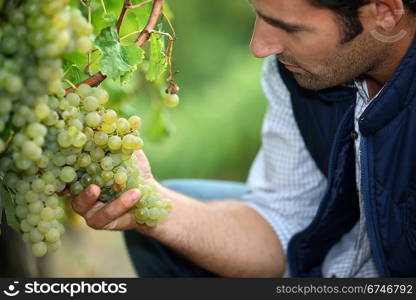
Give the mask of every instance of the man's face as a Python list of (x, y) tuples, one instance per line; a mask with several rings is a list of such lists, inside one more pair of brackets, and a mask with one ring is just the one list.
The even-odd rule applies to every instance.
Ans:
[(278, 58), (291, 71), (299, 84), (305, 88), (315, 90), (323, 89), (346, 83), (359, 76), (372, 70), (381, 60), (385, 54), (385, 48), (382, 43), (373, 38), (370, 32), (375, 26), (364, 8), (360, 17), (365, 31), (349, 42), (343, 43), (343, 34), (342, 25), (334, 12), (328, 9), (314, 7), (306, 0), (250, 0), (257, 15), (251, 46), (254, 57), (265, 57), (276, 54)]

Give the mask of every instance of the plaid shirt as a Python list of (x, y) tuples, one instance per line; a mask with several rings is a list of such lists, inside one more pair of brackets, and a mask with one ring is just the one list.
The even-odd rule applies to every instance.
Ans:
[[(269, 103), (269, 108), (263, 124), (262, 133), (262, 145), (251, 168), (247, 184), (247, 191), (243, 197), (244, 201), (266, 219), (275, 231), (286, 253), (288, 244), (292, 236), (306, 228), (311, 222), (317, 211), (318, 207), (327, 187), (327, 179), (319, 170), (306, 147), (296, 123), (292, 109), (289, 91), (284, 84), (278, 72), (274, 55), (265, 60), (262, 79), (262, 86)], [(378, 275), (372, 256), (367, 231), (363, 205), (360, 189), (360, 165), (359, 150), (360, 136), (358, 128), (358, 119), (370, 102), (365, 81), (355, 81), (358, 91), (355, 112), (355, 126), (358, 137), (355, 142), (356, 156), (357, 185), (359, 193), (360, 219), (350, 232), (346, 233), (339, 242), (330, 249), (323, 263), (322, 270), (324, 277), (377, 277)], [(290, 277), (288, 265), (284, 277)]]

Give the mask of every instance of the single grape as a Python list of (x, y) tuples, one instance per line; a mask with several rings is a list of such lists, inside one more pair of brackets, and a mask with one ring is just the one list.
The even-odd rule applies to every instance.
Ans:
[(115, 131), (117, 127), (116, 128), (116, 123), (104, 123), (101, 125), (101, 129), (104, 133), (111, 134)]
[(93, 96), (87, 96), (83, 101), (83, 105), (84, 109), (88, 112), (92, 112), (97, 110), (99, 106), (99, 104), (97, 98)]
[(32, 245), (32, 251), (33, 255), (37, 257), (41, 257), (45, 255), (47, 252), (47, 248), (48, 250), (46, 243), (42, 242), (37, 242)]
[(124, 172), (118, 171), (120, 172), (118, 172), (114, 175), (114, 179), (117, 184), (122, 185), (126, 183), (128, 178), (127, 174)]
[(91, 157), (90, 155), (86, 153), (82, 153), (78, 158), (78, 161), (77, 161), (81, 168), (87, 168), (91, 163), (92, 162)]
[(74, 93), (71, 93), (66, 96), (66, 99), (69, 105), (71, 105), (75, 107), (78, 107), (80, 105), (81, 101), (80, 97), (78, 94)]
[(117, 113), (113, 110), (110, 109), (105, 112), (103, 116), (103, 121), (106, 123), (115, 123), (117, 120)]
[(97, 98), (98, 102), (100, 105), (104, 105), (107, 104), (108, 100), (109, 100), (109, 96), (107, 92), (103, 89), (97, 89), (95, 93), (95, 97)]
[(125, 136), (124, 136), (122, 140), (122, 144), (123, 148), (128, 149), (134, 149), (136, 144), (136, 140), (134, 135), (130, 134), (129, 134)]
[(62, 169), (59, 177), (63, 182), (68, 183), (72, 182), (74, 181), (76, 177), (76, 173), (74, 169), (71, 167), (67, 166)]
[(44, 234), (48, 232), (51, 227), (51, 223), (46, 221), (41, 220), (38, 224), (37, 227), (37, 228), (39, 231), (39, 232)]
[(84, 189), (84, 187), (80, 182), (76, 182), (74, 183), (70, 186), (70, 190), (71, 194), (75, 195), (79, 195)]
[(51, 195), (53, 196), (48, 197), (46, 201), (46, 203), (47, 207), (54, 208), (56, 208), (58, 206), (59, 200), (57, 196), (55, 195)]
[(130, 126), (133, 130), (137, 130), (140, 129), (141, 125), (142, 125), (142, 121), (140, 117), (136, 116), (133, 116), (129, 118), (128, 121), (130, 125)]
[(82, 84), (78, 87), (77, 92), (77, 94), (82, 98), (84, 98), (92, 94), (92, 90), (90, 86), (86, 84)]
[(176, 94), (164, 94), (163, 99), (164, 104), (168, 107), (176, 107), (179, 103), (179, 96)]
[(58, 229), (54, 228), (50, 228), (45, 235), (46, 242), (53, 243), (58, 241), (60, 237), (60, 233)]
[(35, 161), (41, 158), (42, 153), (42, 149), (33, 142), (31, 141), (26, 141), (23, 146), (22, 149), (22, 153), (28, 158), (34, 161)]
[(109, 139), (108, 135), (106, 133), (98, 131), (98, 132), (95, 133), (94, 138), (94, 142), (99, 146), (105, 146), (107, 143)]
[(102, 159), (100, 163), (101, 168), (104, 170), (108, 171), (112, 169), (113, 167), (113, 161), (111, 157), (108, 156), (103, 158)]
[(34, 243), (40, 242), (44, 239), (44, 235), (36, 228), (33, 228), (29, 234), (29, 239)]
[(36, 105), (35, 109), (35, 113), (38, 119), (41, 120), (42, 120), (48, 117), (50, 112), (49, 106), (47, 104), (43, 103), (40, 103)]
[(115, 151), (120, 150), (122, 145), (122, 141), (120, 137), (118, 136), (111, 136), (108, 141), (108, 145), (109, 149)]
[(55, 210), (50, 207), (47, 207), (43, 208), (40, 214), (40, 218), (45, 221), (49, 221), (49, 222), (54, 220), (56, 215), (55, 214)]
[(91, 112), (86, 115), (86, 121), (87, 125), (93, 128), (97, 128), (101, 125), (102, 121), (102, 118), (99, 113), (95, 112)]
[(124, 118), (119, 118), (116, 123), (117, 129), (117, 133), (120, 135), (124, 135), (128, 133), (131, 130), (129, 122)]

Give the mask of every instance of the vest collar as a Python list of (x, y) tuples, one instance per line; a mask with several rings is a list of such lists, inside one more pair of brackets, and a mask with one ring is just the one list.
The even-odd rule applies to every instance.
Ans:
[(372, 102), (361, 116), (359, 121), (360, 131), (364, 136), (368, 136), (374, 134), (397, 116), (401, 111), (407, 107), (412, 100), (416, 100), (416, 86), (414, 83), (416, 79), (416, 39), (391, 78), (386, 84), (383, 89), (372, 101)]

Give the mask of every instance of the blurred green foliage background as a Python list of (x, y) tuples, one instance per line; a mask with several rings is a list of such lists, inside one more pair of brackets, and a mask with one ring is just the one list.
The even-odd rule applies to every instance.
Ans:
[(149, 103), (149, 91), (137, 91), (133, 82), (129, 92), (119, 92), (117, 96), (116, 85), (106, 81), (107, 88), (114, 90), (113, 94), (117, 99), (116, 108), (128, 115), (137, 114), (143, 117), (144, 122), (143, 135), (145, 142), (145, 151), (151, 163), (154, 174), (160, 180), (170, 178), (207, 178), (244, 181), (253, 159), (259, 147), (261, 124), (264, 115), (266, 103), (260, 87), (260, 78), (262, 61), (253, 57), (249, 49), (249, 43), (255, 16), (246, 0), (232, 0), (228, 1), (214, 0), (207, 1), (201, 0), (184, 1), (180, 0), (167, 1), (174, 16), (173, 21), (177, 36), (174, 51), (173, 70), (181, 71), (175, 78), (180, 87), (181, 104), (176, 108), (166, 108), (169, 123), (175, 127), (171, 134), (161, 139), (154, 140), (160, 130), (155, 119), (159, 117)]

